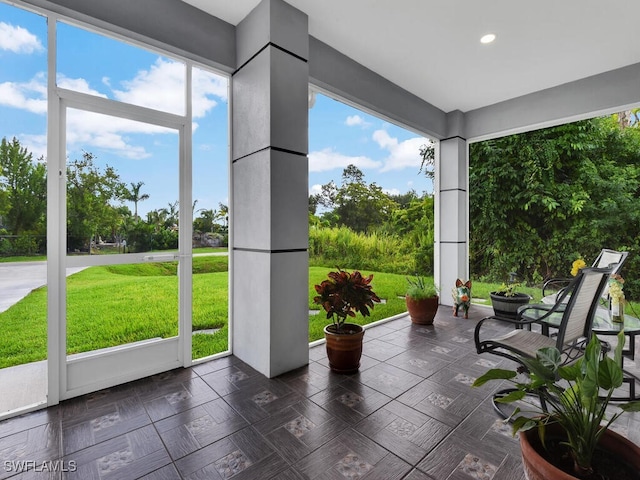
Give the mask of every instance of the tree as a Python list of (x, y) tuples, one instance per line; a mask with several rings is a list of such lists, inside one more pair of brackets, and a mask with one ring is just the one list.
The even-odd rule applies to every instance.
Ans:
[(419, 172), (420, 173), (424, 172), (426, 177), (434, 181), (435, 169), (435, 147), (433, 142), (420, 146), (419, 152), (421, 159), (421, 166)]
[(100, 235), (109, 235), (112, 230), (120, 225), (121, 217), (115, 205), (121, 203), (127, 196), (126, 186), (120, 180), (119, 176), (113, 167), (106, 166), (104, 172), (94, 164), (94, 156), (88, 152), (84, 152), (81, 160), (72, 160), (67, 166), (67, 223), (68, 249), (90, 249), (92, 237), (97, 240)]
[(218, 215), (217, 219), (218, 218), (224, 221), (224, 225), (225, 231), (228, 231), (229, 211), (229, 210), (228, 206), (220, 202), (219, 204)]
[(474, 275), (503, 280), (512, 270), (523, 274), (528, 281), (535, 282), (554, 276), (566, 276), (573, 260), (580, 256), (592, 260), (602, 247), (618, 249), (637, 243), (637, 225), (640, 218), (640, 130), (636, 128), (619, 129), (616, 117), (607, 117), (588, 120), (472, 144), (470, 150), (470, 236), (471, 270)]
[(141, 181), (136, 183), (131, 182), (131, 189), (127, 191), (125, 199), (134, 203), (134, 218), (139, 221), (138, 210), (138, 203), (142, 201), (146, 200), (150, 198), (149, 194), (140, 194), (140, 189), (145, 183)]
[(28, 152), (26, 148), (21, 146), (18, 140), (14, 137), (10, 143), (4, 137), (0, 143), (0, 215), (6, 229), (14, 235), (19, 235), (28, 231), (44, 233), (46, 229), (46, 167), (43, 160), (33, 161), (32, 154)]
[(357, 232), (365, 232), (368, 228), (382, 224), (391, 214), (396, 205), (382, 189), (374, 183), (368, 184), (364, 181), (364, 174), (354, 165), (349, 165), (343, 170), (342, 179), (342, 185), (338, 188), (333, 181), (322, 186), (322, 192), (318, 198), (318, 203), (332, 210), (332, 214), (338, 217), (338, 224), (346, 226)]

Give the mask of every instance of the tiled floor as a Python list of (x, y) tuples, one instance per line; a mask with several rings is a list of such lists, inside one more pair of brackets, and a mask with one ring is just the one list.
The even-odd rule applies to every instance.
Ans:
[[(518, 442), (498, 419), (488, 400), (492, 386), (475, 389), (468, 386), (476, 376), (501, 362), (500, 358), (474, 353), (472, 334), (476, 321), (489, 311), (473, 306), (470, 320), (452, 317), (449, 308), (441, 307), (434, 327), (412, 326), (406, 317), (367, 330), (360, 373), (348, 376), (332, 374), (328, 368), (323, 345), (310, 349), (310, 365), (275, 379), (267, 379), (233, 356), (185, 369), (181, 369), (63, 402), (60, 406), (0, 422), (0, 479), (64, 478), (85, 480), (94, 479), (273, 479), (459, 479), (514, 480), (523, 479)], [(623, 417), (616, 429), (640, 444), (640, 414)]]

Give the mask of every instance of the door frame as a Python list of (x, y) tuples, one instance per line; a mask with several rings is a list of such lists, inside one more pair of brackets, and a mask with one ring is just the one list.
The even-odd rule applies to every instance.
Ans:
[[(192, 283), (192, 265), (191, 162), (189, 142), (191, 126), (188, 117), (162, 112), (60, 88), (49, 89), (49, 115), (58, 121), (49, 122), (50, 138), (48, 164), (48, 256), (48, 384), (48, 404), (53, 405), (63, 400), (172, 369), (191, 365)], [(162, 253), (118, 254), (106, 256), (67, 257), (66, 248), (66, 114), (69, 108), (98, 113), (174, 129), (179, 134), (179, 206), (179, 253)], [(177, 337), (158, 339), (75, 355), (66, 356), (66, 267), (138, 263), (178, 260), (178, 288), (179, 304)], [(187, 75), (187, 88), (190, 88), (190, 75)]]

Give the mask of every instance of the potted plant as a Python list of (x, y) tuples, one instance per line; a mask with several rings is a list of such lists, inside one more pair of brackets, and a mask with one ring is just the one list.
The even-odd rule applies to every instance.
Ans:
[(520, 306), (528, 304), (531, 299), (531, 297), (527, 294), (516, 291), (522, 284), (515, 282), (511, 282), (507, 284), (503, 283), (499, 289), (490, 293), (491, 302), (496, 316), (511, 319), (517, 319), (517, 311)]
[[(602, 354), (601, 345), (596, 335), (592, 335), (582, 357), (572, 364), (562, 366), (562, 355), (555, 347), (539, 349), (536, 358), (518, 357), (523, 366), (516, 371), (499, 369), (490, 370), (475, 380), (473, 386), (480, 386), (491, 380), (508, 381), (514, 387), (509, 394), (495, 399), (501, 403), (521, 402), (522, 407), (515, 408), (509, 419), (513, 422), (513, 434), (521, 430), (520, 443), (524, 469), (529, 480), (542, 479), (636, 479), (640, 468), (640, 447), (609, 429), (610, 425), (625, 411), (640, 411), (640, 400), (617, 405), (618, 411), (608, 412), (609, 403), (615, 389), (623, 384), (622, 351), (624, 344), (624, 332), (620, 332), (613, 358)], [(536, 395), (547, 406), (546, 410), (541, 408), (539, 403), (531, 401), (529, 395)], [(628, 466), (629, 476), (625, 476), (625, 470)], [(611, 472), (609, 468), (623, 468)], [(522, 376), (526, 368), (529, 373)]]
[(314, 287), (319, 296), (314, 297), (314, 303), (321, 305), (327, 313), (327, 318), (332, 320), (332, 324), (327, 325), (324, 329), (327, 353), (331, 370), (340, 373), (353, 373), (358, 370), (362, 351), (362, 341), (364, 334), (364, 329), (359, 325), (345, 322), (347, 317), (355, 317), (358, 312), (364, 317), (369, 316), (375, 302), (380, 302), (378, 296), (373, 292), (371, 284), (374, 275), (365, 277), (357, 270), (352, 273), (340, 269), (328, 273), (328, 278)]
[(427, 280), (423, 277), (416, 275), (414, 279), (406, 277), (408, 285), (405, 298), (407, 309), (412, 322), (416, 324), (427, 325), (432, 325), (438, 308), (439, 302), (438, 290), (434, 283)]

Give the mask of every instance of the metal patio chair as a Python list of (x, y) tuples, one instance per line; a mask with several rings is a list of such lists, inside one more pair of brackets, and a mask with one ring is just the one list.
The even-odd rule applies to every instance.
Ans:
[[(612, 274), (616, 274), (620, 272), (627, 258), (629, 253), (625, 251), (619, 251), (608, 249), (602, 249), (592, 265), (593, 268), (612, 268)], [(545, 297), (555, 292), (558, 297), (561, 294), (563, 289), (568, 286), (572, 279), (570, 278), (551, 278), (544, 282), (542, 289), (542, 296)]]
[[(535, 358), (538, 350), (544, 347), (556, 347), (562, 354), (563, 364), (572, 363), (583, 355), (583, 345), (590, 339), (593, 319), (603, 290), (612, 271), (612, 268), (583, 268), (562, 292), (553, 306), (547, 305), (535, 315), (527, 316), (519, 315), (519, 319), (514, 320), (493, 316), (486, 317), (479, 321), (475, 328), (474, 337), (477, 354), (490, 353), (507, 358), (523, 365), (519, 357)], [(557, 327), (557, 333), (552, 338), (541, 332), (534, 331), (521, 327), (533, 324), (541, 324), (552, 315), (562, 317)], [(494, 321), (503, 326), (511, 324), (515, 328), (501, 335), (484, 338), (483, 332), (490, 329)], [(508, 393), (512, 390), (500, 390), (493, 395), (494, 407), (503, 417), (509, 416), (500, 410), (496, 399)], [(521, 311), (531, 307), (524, 306)]]

